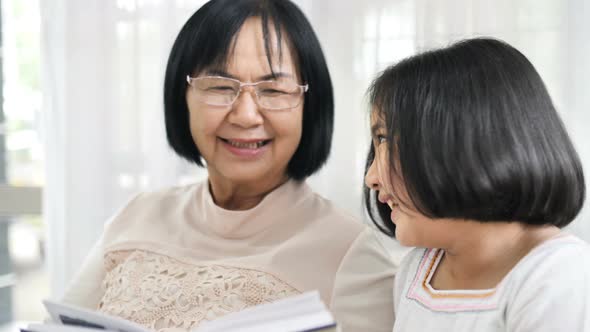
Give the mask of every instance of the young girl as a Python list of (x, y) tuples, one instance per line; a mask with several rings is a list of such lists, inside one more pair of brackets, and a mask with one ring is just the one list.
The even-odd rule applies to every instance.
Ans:
[(395, 331), (590, 331), (590, 245), (560, 230), (575, 218), (583, 204), (585, 191), (582, 167), (578, 157), (540, 77), (526, 57), (502, 41), (482, 38), (463, 41), (449, 47), (413, 56), (385, 70), (374, 82), (370, 90), (372, 109), (371, 120), (373, 143), (367, 166), (365, 200), (372, 220), (381, 219), (380, 228), (404, 245), (418, 247), (409, 253), (396, 276), (394, 289)]

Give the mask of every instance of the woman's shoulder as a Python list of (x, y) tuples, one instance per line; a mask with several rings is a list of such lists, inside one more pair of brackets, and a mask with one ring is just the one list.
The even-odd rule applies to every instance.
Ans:
[(129, 206), (133, 204), (164, 204), (170, 201), (174, 201), (178, 202), (179, 199), (188, 198), (195, 194), (202, 186), (206, 185), (206, 182), (201, 182), (184, 185), (172, 186), (151, 190), (142, 191), (134, 195), (125, 206)]
[(141, 192), (137, 193), (130, 198), (115, 215), (115, 217), (125, 215), (125, 214), (144, 213), (148, 211), (151, 213), (156, 210), (161, 211), (171, 208), (177, 208), (181, 205), (187, 203), (194, 198), (195, 195), (204, 184), (203, 182), (179, 186), (173, 186)]
[(350, 211), (338, 205), (328, 198), (317, 192), (310, 189), (310, 194), (308, 197), (310, 200), (307, 205), (307, 210), (314, 215), (314, 219), (321, 223), (333, 224), (337, 224), (343, 231), (347, 229), (356, 233), (359, 234), (366, 229), (366, 225), (362, 223), (359, 217), (355, 215)]
[[(289, 194), (289, 198), (293, 200), (293, 204), (289, 205), (285, 210), (280, 212), (285, 221), (281, 223), (290, 229), (294, 241), (303, 241), (310, 246), (323, 246), (328, 250), (344, 255), (362, 247), (367, 244), (371, 229), (356, 216), (350, 211), (315, 191), (304, 181), (297, 185), (296, 194)], [(326, 246), (327, 242), (331, 245)]]
[(186, 210), (202, 185), (201, 183), (187, 185), (170, 187), (149, 191), (144, 191), (136, 194), (121, 207), (111, 218), (107, 223), (105, 227), (105, 234), (108, 240), (110, 234), (114, 236), (126, 230), (145, 229), (144, 227), (155, 228), (156, 224), (161, 223), (166, 223), (170, 220), (178, 216), (183, 216)]

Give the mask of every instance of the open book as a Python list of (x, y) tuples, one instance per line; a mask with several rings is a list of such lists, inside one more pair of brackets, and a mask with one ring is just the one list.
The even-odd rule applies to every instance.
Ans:
[[(223, 331), (230, 332), (291, 331), (295, 332), (312, 331), (335, 331), (336, 324), (332, 316), (322, 301), (317, 290), (287, 298), (271, 303), (251, 307), (239, 312), (233, 313), (212, 321), (204, 322), (190, 332), (218, 332)], [(22, 332), (103, 332), (107, 331), (118, 332), (150, 332), (150, 330), (138, 324), (124, 319), (69, 305), (45, 300), (44, 304), (54, 323), (36, 324), (31, 324)]]

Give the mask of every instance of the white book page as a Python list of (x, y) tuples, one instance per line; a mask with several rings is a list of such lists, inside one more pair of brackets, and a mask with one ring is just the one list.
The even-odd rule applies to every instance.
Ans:
[(193, 330), (193, 332), (216, 332), (225, 331), (229, 332), (234, 331), (246, 332), (263, 331), (302, 331), (313, 330), (322, 327), (326, 327), (335, 325), (335, 321), (321, 300), (318, 291), (313, 291), (274, 302), (253, 307), (235, 313), (229, 314), (221, 318), (201, 324), (198, 328)]
[(71, 321), (76, 323), (103, 329), (124, 332), (150, 332), (150, 330), (138, 324), (121, 318), (107, 315), (94, 311), (48, 300), (44, 300), (43, 302), (53, 321), (60, 324), (71, 325), (66, 322)]
[(70, 326), (58, 324), (39, 324), (29, 324), (27, 328), (28, 331), (39, 332), (116, 332), (113, 330), (109, 330), (89, 328), (76, 326)]

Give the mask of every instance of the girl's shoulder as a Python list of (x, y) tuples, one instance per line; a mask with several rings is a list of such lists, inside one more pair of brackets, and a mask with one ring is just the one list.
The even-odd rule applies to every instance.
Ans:
[(581, 326), (590, 326), (590, 260), (590, 245), (582, 240), (572, 235), (564, 234), (545, 242), (535, 248), (519, 262), (505, 279), (504, 291), (505, 293), (507, 326), (514, 326), (527, 327), (523, 330), (548, 330), (579, 331), (585, 329)]
[(586, 273), (590, 275), (590, 244), (573, 235), (566, 233), (562, 233), (540, 244), (534, 248), (515, 266), (511, 272), (513, 278), (521, 278), (528, 279), (533, 275), (555, 275), (555, 277), (565, 271), (576, 270), (582, 273)]

